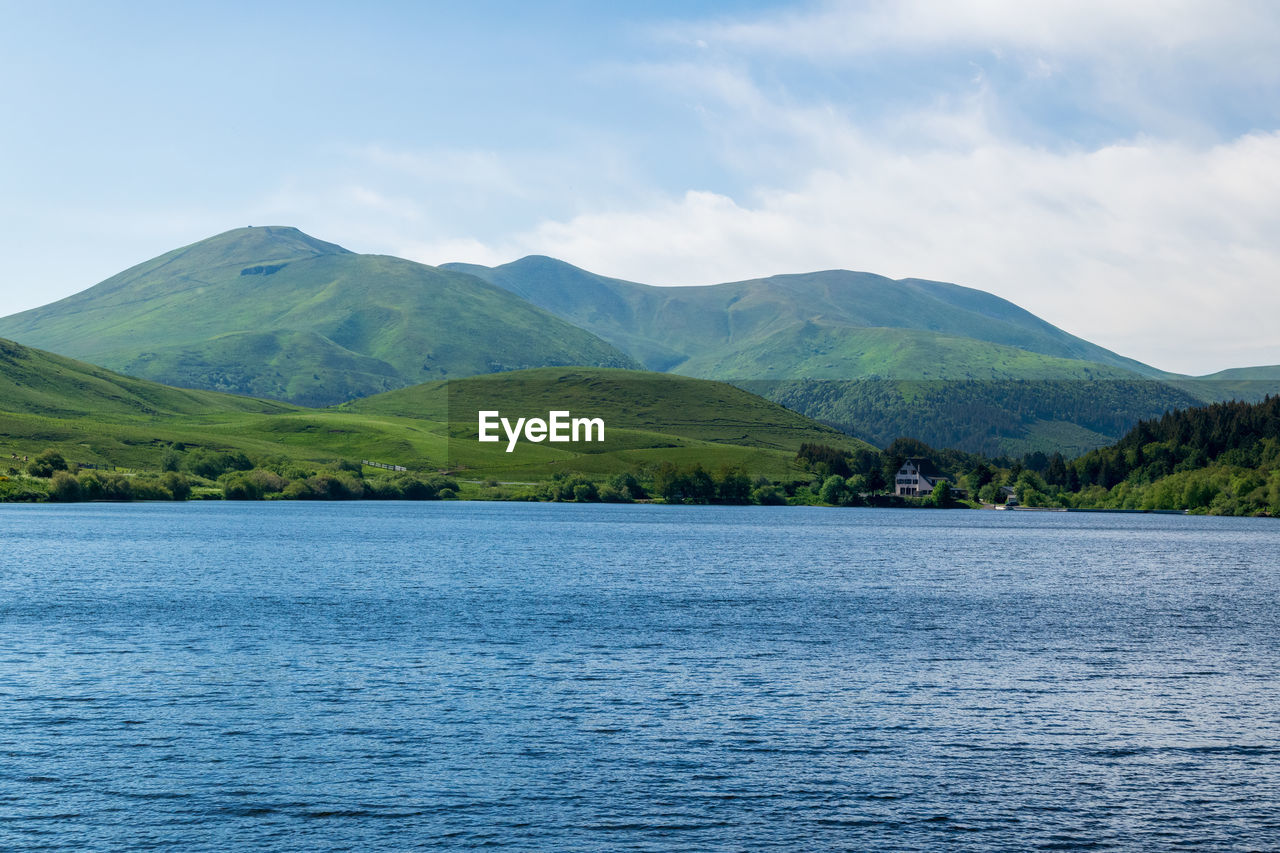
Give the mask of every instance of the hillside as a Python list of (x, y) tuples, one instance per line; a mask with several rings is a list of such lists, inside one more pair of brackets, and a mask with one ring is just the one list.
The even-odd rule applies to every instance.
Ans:
[(1280, 515), (1280, 397), (1266, 397), (1262, 401), (1218, 403), (1166, 413), (1158, 418), (1141, 421), (1112, 446), (1100, 448), (1069, 462), (1056, 458), (1035, 473), (1023, 472), (1018, 480), (1019, 499), (1031, 506), (1058, 506), (1077, 509), (1178, 510), (1221, 515)]
[[(662, 288), (600, 276), (550, 258), (530, 257), (502, 266), (444, 265), (487, 279), (602, 337), (652, 368), (731, 382), (882, 447), (898, 436), (913, 436), (932, 444), (997, 455), (1056, 450), (1074, 455), (1114, 442), (1139, 419), (1245, 390), (1240, 382), (1177, 377), (1074, 337), (1001, 298), (957, 285), (913, 279), (897, 281), (870, 274), (836, 270), (698, 287)], [(1261, 394), (1276, 384), (1262, 382), (1247, 390)]]
[(546, 365), (635, 366), (635, 362), (602, 340), (501, 289), (466, 275), (387, 256), (359, 255), (286, 227), (252, 227), (230, 231), (142, 263), (80, 293), (45, 306), (0, 319), (0, 335), (135, 376), (171, 384), (268, 397), (309, 405), (324, 405), (428, 380)]
[[(664, 461), (712, 466), (730, 464), (781, 475), (793, 468), (796, 451), (805, 442), (817, 442), (852, 450), (873, 448), (868, 445), (732, 385), (665, 374), (626, 370), (545, 368), (420, 385), (345, 403), (339, 411), (449, 422), (451, 466), (518, 474), (524, 470), (571, 470), (606, 473)], [(550, 410), (567, 410), (575, 416), (601, 418), (606, 425), (605, 442), (560, 444), (522, 442), (509, 454), (505, 442), (486, 444), (477, 443), (477, 412), (494, 409), (512, 421), (519, 417), (546, 417)]]
[(117, 374), (96, 366), (0, 339), (0, 411), (11, 414), (24, 414), (55, 418), (88, 418), (128, 416), (156, 417), (237, 413), (277, 413), (291, 411), (296, 407), (274, 401), (196, 390), (174, 388)]
[(856, 378), (872, 374), (887, 378), (1084, 378), (1102, 372), (1110, 376), (1166, 376), (1163, 372), (1074, 337), (1005, 300), (971, 288), (914, 279), (897, 281), (873, 274), (836, 270), (696, 287), (659, 287), (603, 277), (550, 258), (532, 256), (495, 268), (449, 263), (442, 267), (482, 277), (605, 339), (653, 369), (709, 378), (736, 379)]
[(882, 447), (901, 436), (915, 437), (935, 447), (954, 448), (985, 455), (1018, 457), (1031, 452), (1058, 452), (1071, 457), (1114, 442), (1139, 420), (1158, 417), (1169, 409), (1199, 405), (1199, 398), (1158, 381), (1101, 378), (1091, 381), (1065, 380), (968, 380), (954, 381), (886, 379), (829, 380), (795, 380), (787, 382), (743, 382), (745, 388)]
[[(423, 472), (451, 469), (473, 477), (516, 476), (522, 480), (543, 480), (558, 472), (616, 473), (665, 462), (708, 467), (737, 466), (752, 475), (782, 480), (803, 475), (794, 460), (801, 443), (816, 441), (853, 450), (867, 445), (737, 388), (714, 382), (625, 370), (549, 368), (420, 385), (361, 400), (336, 409), (314, 409), (208, 391), (178, 389), (131, 377), (0, 339), (0, 457), (32, 456), (53, 447), (70, 462), (155, 470), (166, 453), (239, 452), (258, 459), (277, 458), (312, 465), (367, 458)], [(542, 416), (554, 408), (605, 419), (607, 430), (604, 444), (553, 445), (524, 443), (511, 455), (501, 446), (476, 441), (476, 410), (482, 406), (501, 409), (505, 415)]]
[(1225, 370), (1204, 376), (1176, 379), (1170, 383), (1183, 390), (1205, 403), (1234, 400), (1248, 402), (1259, 402), (1267, 396), (1280, 394), (1280, 365), (1237, 368)]

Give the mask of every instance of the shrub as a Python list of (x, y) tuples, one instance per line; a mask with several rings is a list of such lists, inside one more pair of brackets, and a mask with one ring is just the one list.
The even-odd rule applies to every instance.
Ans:
[(54, 471), (49, 487), (48, 496), (49, 500), (61, 502), (73, 502), (82, 500), (82, 490), (79, 481), (75, 476), (64, 470)]
[(66, 471), (68, 467), (64, 458), (58, 450), (48, 449), (38, 455), (28, 463), (27, 472), (33, 476), (47, 478), (52, 476), (55, 471)]
[(168, 448), (162, 456), (160, 462), (160, 469), (164, 472), (177, 472), (181, 466), (182, 459), (178, 452), (172, 448)]
[(261, 500), (263, 496), (262, 487), (252, 480), (247, 474), (235, 474), (224, 477), (222, 482), (223, 496), (225, 500)]
[(784, 505), (787, 503), (785, 495), (776, 485), (771, 484), (767, 484), (756, 487), (751, 493), (752, 501), (757, 504), (764, 505)]
[(78, 478), (81, 489), (83, 500), (131, 500), (133, 496), (132, 486), (128, 478), (118, 473), (105, 471), (85, 470), (79, 473)]
[(403, 489), (400, 484), (384, 477), (377, 477), (365, 481), (365, 490), (366, 498), (378, 500), (393, 500), (404, 499)]
[(363, 467), (361, 463), (346, 459), (342, 459), (335, 462), (333, 466), (336, 471), (341, 472), (345, 472), (354, 474), (358, 477), (363, 476)]
[(432, 483), (411, 475), (403, 475), (395, 480), (400, 490), (400, 497), (407, 500), (428, 500), (437, 499), (439, 492), (439, 487)]
[(154, 477), (135, 477), (130, 481), (131, 498), (139, 500), (170, 501), (174, 499), (173, 493), (166, 487), (162, 481)]
[(256, 468), (243, 475), (249, 480), (259, 487), (264, 494), (277, 493), (282, 492), (287, 485), (289, 481), (274, 471), (262, 468)]
[(719, 470), (715, 478), (716, 498), (718, 502), (728, 504), (745, 504), (750, 502), (751, 483), (748, 477), (741, 470), (726, 467)]
[(599, 488), (599, 499), (604, 502), (613, 503), (628, 503), (633, 502), (629, 494), (619, 489), (610, 483), (607, 483)]
[(633, 473), (622, 473), (611, 478), (608, 484), (620, 497), (624, 501), (632, 501), (647, 498), (648, 494)]
[(308, 479), (298, 479), (290, 482), (283, 491), (283, 497), (287, 499), (298, 500), (302, 500), (315, 499), (317, 496), (315, 491)]
[(188, 454), (184, 464), (189, 472), (208, 479), (215, 479), (230, 471), (243, 471), (253, 468), (253, 464), (243, 452), (218, 453), (201, 448)]
[(190, 497), (192, 489), (189, 481), (184, 475), (174, 472), (166, 472), (161, 479), (161, 482), (169, 492), (173, 500), (178, 501), (185, 501)]
[(838, 474), (832, 474), (822, 485), (819, 492), (819, 499), (824, 503), (834, 506), (842, 505), (845, 501), (848, 493), (846, 481), (844, 477)]

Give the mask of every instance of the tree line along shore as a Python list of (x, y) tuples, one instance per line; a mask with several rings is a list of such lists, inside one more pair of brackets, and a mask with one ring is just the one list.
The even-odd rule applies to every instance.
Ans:
[[(606, 476), (560, 471), (541, 481), (521, 483), (466, 479), (466, 472), (390, 471), (343, 459), (319, 467), (281, 456), (253, 457), (242, 452), (166, 449), (156, 470), (126, 471), (78, 465), (52, 449), (25, 460), (13, 455), (7, 474), (0, 474), (0, 501), (184, 500), (193, 499), (260, 500), (482, 500), (690, 504), (957, 507), (1016, 505), (1037, 508), (1147, 510), (1182, 510), (1194, 513), (1280, 517), (1280, 397), (1268, 397), (1259, 403), (1223, 403), (1176, 412), (1139, 424), (1116, 444), (1069, 460), (1058, 454), (1030, 453), (1016, 460), (930, 447), (916, 439), (897, 439), (882, 451), (850, 450), (813, 442), (802, 444), (795, 460), (804, 475), (785, 481), (772, 480), (737, 467), (661, 462)], [(929, 494), (912, 497), (893, 496), (894, 474), (908, 458), (926, 459), (945, 475)]]

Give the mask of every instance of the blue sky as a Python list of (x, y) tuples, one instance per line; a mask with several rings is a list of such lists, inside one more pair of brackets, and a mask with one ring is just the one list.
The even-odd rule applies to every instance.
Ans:
[(551, 254), (600, 273), (658, 284), (693, 284), (837, 267), (953, 281), (997, 293), (1081, 336), (1166, 369), (1200, 373), (1280, 358), (1280, 3), (1130, 0), (899, 2), (391, 3), (0, 3), (6, 25), (0, 32), (0, 214), (8, 277), (0, 285), (0, 314), (66, 296), (162, 251), (244, 224), (291, 224), (357, 251), (394, 253), (426, 262), (499, 263), (532, 253)]

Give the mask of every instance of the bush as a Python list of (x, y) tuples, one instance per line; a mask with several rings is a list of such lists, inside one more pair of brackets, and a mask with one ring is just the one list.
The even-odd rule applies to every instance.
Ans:
[(286, 487), (289, 481), (272, 470), (261, 468), (256, 468), (243, 475), (250, 481), (259, 487), (264, 494), (279, 493)]
[(136, 477), (131, 480), (130, 484), (131, 498), (138, 500), (169, 501), (174, 499), (173, 493), (158, 479), (153, 476), (147, 477)]
[(401, 475), (396, 481), (401, 488), (402, 498), (408, 500), (434, 500), (440, 497), (440, 491), (445, 488), (452, 488), (456, 493), (457, 485), (454, 481), (437, 478), (432, 478), (425, 480), (413, 475)]
[(224, 477), (222, 484), (224, 500), (261, 500), (263, 496), (263, 489), (246, 474), (237, 474)]
[(82, 500), (82, 491), (80, 483), (75, 476), (64, 470), (54, 471), (49, 487), (48, 497), (50, 501), (67, 502), (73, 502)]
[(628, 493), (616, 487), (609, 482), (599, 488), (598, 494), (601, 501), (609, 503), (631, 503), (633, 500)]
[(315, 499), (317, 496), (315, 491), (308, 479), (297, 479), (290, 482), (283, 491), (283, 497), (287, 499), (296, 500), (304, 500)]
[(819, 498), (823, 503), (833, 506), (839, 506), (844, 504), (848, 496), (848, 491), (845, 478), (837, 474), (833, 474), (825, 480), (819, 491)]
[(620, 502), (628, 502), (647, 498), (648, 494), (634, 474), (630, 473), (624, 473), (613, 476), (607, 484), (617, 495)]
[(719, 503), (730, 504), (746, 504), (751, 502), (751, 483), (748, 477), (740, 469), (722, 468), (717, 473), (715, 480), (716, 498)]
[(55, 471), (66, 471), (68, 467), (64, 457), (57, 451), (53, 449), (47, 449), (38, 455), (28, 463), (27, 470), (32, 476), (47, 478), (52, 476)]
[(762, 505), (785, 505), (787, 502), (785, 495), (776, 485), (771, 484), (767, 484), (756, 487), (751, 493), (752, 501), (757, 504)]
[(359, 462), (345, 459), (341, 459), (334, 463), (334, 469), (339, 472), (345, 472), (353, 474), (359, 477), (363, 477), (363, 465)]
[(319, 500), (351, 500), (360, 499), (366, 496), (366, 487), (363, 481), (345, 472), (340, 474), (322, 473), (307, 478), (292, 481), (284, 489), (282, 494), (286, 499)]
[(166, 472), (161, 479), (161, 483), (169, 492), (172, 499), (176, 501), (185, 501), (190, 497), (192, 489), (189, 481), (184, 475), (174, 472)]
[(133, 491), (132, 486), (128, 478), (118, 473), (104, 471), (84, 470), (79, 473), (78, 479), (81, 489), (83, 500), (133, 500)]
[(202, 448), (189, 453), (184, 463), (187, 471), (198, 476), (213, 480), (230, 471), (244, 471), (255, 467), (245, 454), (241, 452), (219, 453)]
[(162, 456), (160, 462), (160, 470), (163, 472), (177, 472), (181, 466), (182, 458), (175, 449), (169, 447)]
[(383, 477), (376, 477), (365, 481), (365, 495), (367, 499), (382, 500), (398, 500), (404, 498), (403, 489), (400, 484)]

